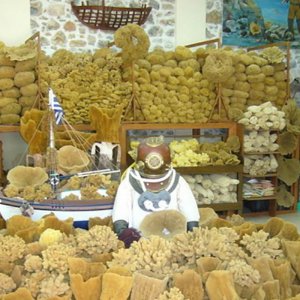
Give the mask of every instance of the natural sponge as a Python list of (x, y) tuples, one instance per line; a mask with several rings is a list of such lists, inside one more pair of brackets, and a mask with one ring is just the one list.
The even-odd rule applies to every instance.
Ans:
[(186, 220), (184, 216), (179, 212), (175, 210), (167, 210), (163, 211), (154, 212), (146, 216), (140, 225), (140, 229), (143, 235), (143, 236), (147, 237), (151, 235), (158, 235), (165, 238), (171, 238), (175, 235), (186, 231)]
[(214, 51), (210, 53), (206, 59), (205, 63), (202, 70), (203, 70), (203, 75), (209, 80), (213, 82), (225, 82), (234, 72), (233, 64), (232, 59), (227, 53), (226, 51), (222, 51), (218, 50), (219, 51)]

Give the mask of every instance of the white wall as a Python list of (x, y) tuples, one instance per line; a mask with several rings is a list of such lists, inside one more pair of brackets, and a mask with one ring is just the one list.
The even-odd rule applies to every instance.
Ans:
[(0, 0), (0, 41), (4, 42), (8, 46), (16, 46), (21, 44), (31, 35), (30, 20), (30, 0)]
[(203, 41), (206, 40), (206, 0), (176, 0), (176, 15), (175, 21), (176, 25), (175, 34), (175, 41), (176, 45), (185, 45)]
[[(0, 0), (0, 41), (4, 42), (6, 46), (17, 46), (22, 44), (31, 36), (30, 19), (30, 0)], [(13, 167), (20, 162), (21, 159), (26, 150), (27, 146), (18, 133), (0, 133), (0, 138), (3, 143), (4, 169), (7, 170)]]

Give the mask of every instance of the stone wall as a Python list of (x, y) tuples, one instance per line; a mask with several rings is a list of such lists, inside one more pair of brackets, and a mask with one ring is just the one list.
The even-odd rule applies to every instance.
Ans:
[[(51, 54), (56, 50), (62, 48), (68, 49), (75, 52), (90, 51), (103, 47), (113, 40), (113, 31), (93, 30), (81, 24), (71, 10), (71, 0), (31, 0), (31, 23), (32, 33), (39, 31), (41, 35), (42, 48), (47, 54)], [(172, 50), (175, 46), (175, 1), (184, 1), (182, 0), (143, 0), (139, 1), (135, 0), (106, 0), (106, 5), (117, 6), (129, 6), (138, 7), (140, 4), (145, 3), (152, 7), (151, 14), (143, 27), (149, 36), (151, 41), (151, 48), (158, 46), (166, 50)], [(206, 37), (209, 39), (222, 36), (222, 22), (223, 0), (206, 0), (206, 7), (207, 13), (206, 22)], [(292, 50), (291, 73), (291, 79), (300, 78), (300, 51)], [(97, 4), (100, 0), (91, 0), (88, 2)], [(80, 0), (73, 1), (79, 5)]]
[(222, 36), (222, 16), (223, 4), (223, 0), (206, 0), (206, 9), (207, 13), (206, 18), (206, 35), (207, 39), (217, 38)]
[[(105, 46), (113, 40), (113, 31), (93, 30), (81, 24), (72, 12), (71, 7), (70, 0), (57, 0), (53, 1), (47, 0), (31, 0), (31, 23), (32, 33), (39, 31), (41, 35), (42, 47), (44, 51), (49, 54), (60, 48), (68, 49), (76, 52), (89, 50), (90, 51)], [(159, 46), (167, 50), (174, 49), (175, 43), (175, 0), (148, 0), (141, 1), (119, 0), (106, 0), (106, 5), (117, 6), (133, 6), (138, 7), (142, 1), (152, 7), (151, 13), (143, 27), (150, 37), (152, 48)], [(207, 39), (221, 36), (222, 30), (222, 14), (223, 0), (206, 0), (207, 6), (207, 16), (206, 33)], [(95, 5), (100, 1), (91, 1), (88, 2)], [(73, 1), (78, 4), (80, 1)]]
[[(32, 33), (39, 31), (41, 35), (41, 42), (42, 48), (47, 54), (51, 54), (56, 50), (62, 48), (70, 50), (75, 52), (90, 51), (103, 47), (113, 40), (113, 31), (94, 30), (82, 24), (73, 13), (71, 7), (71, 0), (57, 0), (53, 1), (47, 0), (31, 0), (31, 23)], [(149, 0), (147, 4), (153, 8), (147, 20), (143, 26), (150, 38), (152, 48), (159, 46), (166, 50), (173, 49), (175, 42), (175, 0)], [(141, 1), (119, 0), (106, 0), (106, 5), (111, 6), (128, 6), (139, 7)], [(81, 1), (73, 1), (78, 5)], [(91, 4), (99, 1), (89, 1)]]

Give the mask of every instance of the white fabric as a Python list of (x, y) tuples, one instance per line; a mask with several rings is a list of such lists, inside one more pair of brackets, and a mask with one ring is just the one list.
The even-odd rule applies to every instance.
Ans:
[[(143, 210), (139, 207), (138, 203), (138, 199), (140, 194), (134, 190), (129, 181), (129, 175), (131, 171), (130, 169), (126, 175), (122, 182), (120, 183), (115, 200), (112, 216), (113, 222), (120, 220), (124, 220), (128, 222), (129, 226), (138, 229), (142, 221), (147, 215), (152, 213)], [(180, 175), (179, 181), (176, 187), (171, 194), (171, 201), (166, 209), (176, 210), (182, 213), (186, 217), (187, 222), (194, 221), (198, 222), (200, 217), (196, 201), (188, 184)], [(171, 174), (175, 177), (175, 172)]]

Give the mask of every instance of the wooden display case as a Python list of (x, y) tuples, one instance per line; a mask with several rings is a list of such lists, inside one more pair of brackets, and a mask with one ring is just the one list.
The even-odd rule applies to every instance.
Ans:
[(231, 214), (235, 212), (241, 213), (243, 205), (242, 199), (243, 169), (243, 159), (241, 155), (243, 142), (243, 126), (234, 122), (221, 122), (219, 123), (183, 123), (177, 124), (141, 123), (122, 123), (120, 130), (121, 161), (120, 163), (121, 171), (124, 172), (134, 161), (128, 153), (130, 149), (130, 142), (134, 140), (141, 140), (149, 136), (154, 136), (163, 135), (166, 141), (169, 142), (175, 139), (186, 139), (195, 138), (200, 141), (209, 131), (213, 131), (215, 133), (207, 135), (208, 138), (214, 139), (214, 138), (225, 141), (230, 136), (238, 136), (240, 141), (241, 148), (238, 154), (241, 161), (240, 165), (224, 165), (218, 166), (212, 165), (193, 167), (182, 167), (174, 168), (182, 175), (211, 174), (235, 174), (237, 179), (241, 182), (237, 186), (237, 202), (231, 203), (217, 203), (205, 205), (198, 205), (201, 207), (211, 207), (216, 211)]
[[(278, 214), (290, 213), (295, 211), (298, 199), (299, 191), (299, 179), (289, 188), (290, 193), (293, 195), (294, 199), (293, 205), (289, 208), (283, 208), (278, 205), (276, 201), (276, 189), (280, 183), (277, 172), (267, 173), (263, 175), (251, 175), (243, 172), (244, 184), (246, 179), (267, 179), (271, 181), (274, 186), (275, 190), (273, 195), (264, 196), (258, 197), (245, 197), (243, 196), (244, 208), (248, 206), (253, 206), (257, 203), (257, 211), (255, 208), (253, 211), (244, 213), (243, 216), (250, 216), (265, 215), (267, 214), (272, 217)], [(276, 157), (281, 154), (277, 151), (261, 152), (248, 152), (244, 151), (242, 155), (244, 158), (248, 155), (256, 155), (263, 156), (274, 155), (276, 159)], [(291, 155), (292, 159), (293, 158), (299, 159), (299, 138), (298, 141), (298, 145), (295, 151)], [(280, 134), (279, 130), (272, 130), (269, 132), (273, 133)]]

